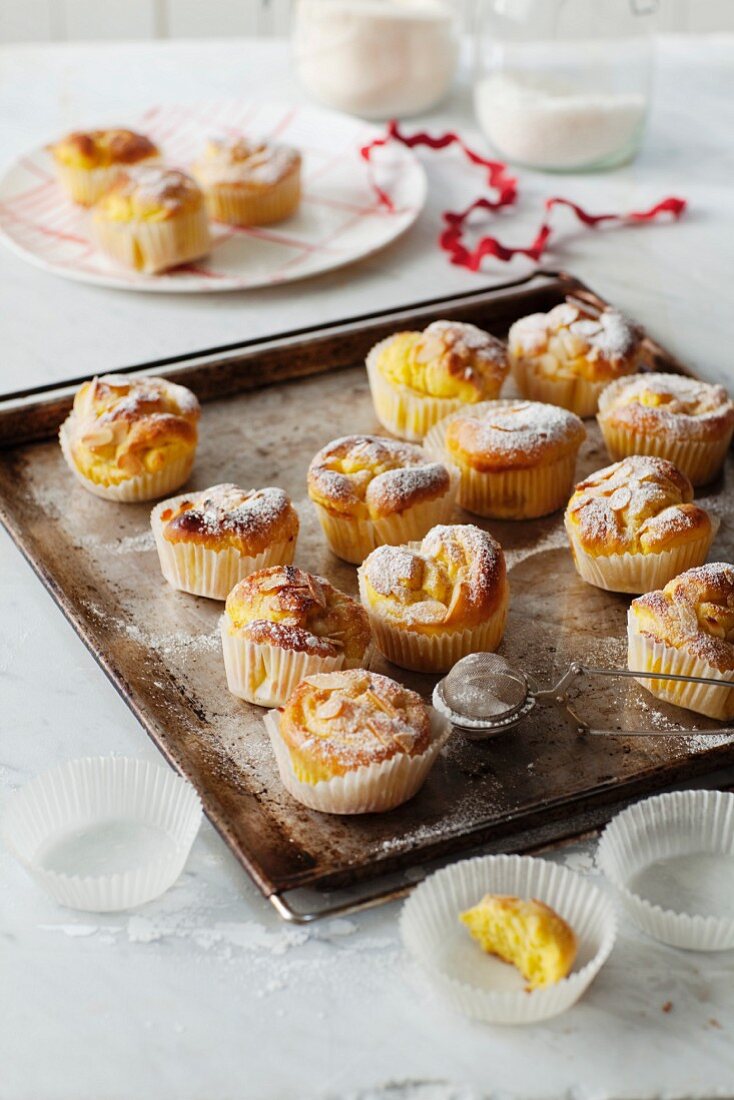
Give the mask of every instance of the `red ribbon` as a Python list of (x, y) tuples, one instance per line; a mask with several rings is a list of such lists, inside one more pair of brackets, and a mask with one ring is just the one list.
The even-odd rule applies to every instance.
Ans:
[(484, 157), (466, 145), (458, 135), (450, 131), (435, 137), (421, 130), (409, 136), (402, 133), (396, 120), (388, 122), (385, 135), (375, 139), (360, 149), (360, 154), (368, 164), (371, 182), (380, 204), (391, 210), (396, 209), (390, 197), (376, 181), (372, 172), (371, 159), (373, 151), (394, 139), (411, 148), (422, 145), (434, 150), (441, 150), (456, 144), (471, 164), (487, 169), (487, 184), (495, 191), (496, 197), (479, 197), (461, 212), (445, 211), (442, 215), (445, 226), (439, 237), (439, 245), (448, 255), (451, 263), (478, 271), (486, 255), (505, 263), (517, 255), (523, 255), (537, 262), (545, 252), (552, 233), (549, 214), (555, 206), (567, 206), (583, 224), (592, 227), (610, 221), (622, 224), (641, 223), (655, 220), (662, 214), (670, 214), (676, 221), (686, 211), (686, 200), (672, 196), (665, 198), (646, 211), (635, 211), (624, 214), (590, 214), (577, 204), (565, 198), (556, 196), (546, 199), (544, 204), (546, 215), (530, 245), (515, 247), (506, 246), (493, 236), (482, 236), (472, 249), (464, 243), (464, 231), (468, 220), (476, 210), (494, 211), (516, 204), (519, 192), (517, 179), (509, 174), (507, 165), (500, 161)]

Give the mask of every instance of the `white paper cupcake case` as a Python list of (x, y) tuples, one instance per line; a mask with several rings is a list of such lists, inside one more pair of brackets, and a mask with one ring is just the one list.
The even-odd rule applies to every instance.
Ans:
[(287, 565), (292, 563), (296, 545), (295, 539), (273, 543), (257, 555), (244, 555), (231, 547), (218, 551), (187, 541), (173, 543), (166, 539), (163, 532), (164, 524), (160, 517), (166, 508), (176, 508), (179, 502), (188, 498), (184, 495), (160, 502), (153, 510), (151, 516), (151, 525), (164, 578), (175, 589), (192, 594), (223, 601), (238, 582), (255, 571), (274, 565)]
[[(537, 858), (501, 855), (462, 860), (433, 874), (417, 887), (403, 906), (400, 923), (403, 944), (431, 982), (455, 1009), (474, 1019), (497, 1024), (530, 1024), (558, 1015), (572, 1006), (584, 993), (608, 957), (616, 940), (617, 922), (613, 902), (588, 880), (561, 866)], [(558, 912), (572, 927), (580, 944), (575, 967), (567, 977), (550, 986), (530, 992), (494, 989), (482, 982), (483, 973), (489, 979), (490, 970), (482, 967), (487, 958), (459, 920), (459, 913), (476, 904), (486, 893), (510, 895), (541, 900)], [(459, 953), (470, 947), (476, 951), (475, 980), (468, 982), (458, 960)]]
[(59, 431), (59, 439), (63, 455), (70, 469), (81, 485), (89, 492), (103, 499), (115, 502), (130, 503), (150, 501), (163, 497), (181, 487), (189, 477), (194, 463), (195, 451), (167, 464), (164, 468), (155, 473), (147, 473), (128, 478), (118, 484), (105, 486), (85, 477), (78, 469), (71, 453), (70, 424), (73, 413), (63, 423)]
[(93, 235), (98, 246), (115, 260), (127, 268), (153, 274), (199, 259), (209, 252), (212, 244), (204, 203), (198, 210), (179, 212), (172, 217), (159, 222), (149, 221), (116, 222), (95, 216), (92, 221)]
[(721, 440), (679, 440), (664, 434), (643, 433), (611, 423), (605, 415), (605, 399), (602, 395), (598, 420), (609, 456), (614, 462), (632, 455), (650, 455), (669, 460), (688, 477), (694, 486), (706, 485), (716, 477), (723, 464), (732, 439), (731, 431)]
[(451, 727), (447, 720), (430, 708), (432, 740), (428, 749), (419, 756), (398, 755), (383, 763), (361, 767), (347, 774), (311, 784), (300, 781), (294, 775), (289, 750), (280, 733), (280, 713), (272, 711), (265, 715), (264, 721), (275, 755), (282, 783), (292, 797), (310, 809), (333, 814), (353, 814), (386, 812), (406, 802), (416, 794), (426, 779), (441, 749), (451, 735)]
[[(67, 762), (33, 779), (11, 798), (2, 820), (3, 840), (39, 884), (62, 905), (76, 909), (101, 912), (128, 909), (152, 900), (170, 887), (181, 874), (200, 825), (202, 813), (200, 799), (189, 782), (162, 765), (125, 757), (88, 757)], [(171, 848), (161, 855), (125, 872), (94, 875), (64, 874), (42, 866), (42, 852), (48, 845), (77, 829), (106, 823), (112, 820), (135, 821), (164, 831), (172, 842)]]
[(400, 438), (414, 442), (421, 442), (432, 426), (453, 412), (466, 406), (459, 398), (440, 398), (419, 394), (404, 386), (393, 386), (384, 378), (377, 367), (377, 361), (384, 347), (391, 341), (390, 337), (375, 346), (368, 355), (366, 365), (375, 412), (382, 426)]
[(567, 516), (564, 521), (576, 568), (581, 578), (589, 584), (609, 591), (632, 594), (646, 593), (663, 588), (671, 579), (690, 568), (704, 564), (719, 526), (719, 519), (711, 516), (712, 524), (709, 532), (696, 540), (669, 550), (645, 554), (626, 553), (594, 556), (583, 549)]
[(666, 793), (632, 805), (613, 819), (602, 834), (597, 853), (597, 864), (616, 889), (624, 909), (637, 926), (658, 941), (680, 948), (703, 951), (716, 951), (734, 948), (734, 918), (688, 914), (661, 907), (646, 900), (631, 890), (629, 884), (637, 874), (658, 861), (673, 857), (705, 853), (734, 856), (734, 794), (716, 791), (698, 790)]
[(419, 541), (433, 526), (449, 523), (453, 515), (459, 486), (458, 471), (447, 465), (451, 478), (450, 488), (441, 498), (423, 502), (408, 508), (404, 512), (376, 519), (361, 519), (333, 516), (317, 502), (313, 502), (323, 531), (332, 551), (343, 560), (359, 565), (377, 547), (384, 544), (399, 545), (409, 541)]
[(591, 418), (597, 411), (600, 395), (609, 383), (609, 379), (595, 381), (581, 377), (548, 377), (539, 372), (535, 364), (521, 358), (511, 358), (511, 372), (524, 398), (563, 407), (582, 418)]
[(284, 704), (306, 676), (337, 671), (345, 667), (344, 655), (329, 657), (291, 650), (277, 646), (252, 642), (228, 631), (229, 619), (225, 613), (220, 621), (223, 657), (228, 688), (231, 693), (240, 698), (263, 707), (278, 707)]
[(734, 673), (723, 673), (705, 661), (682, 650), (651, 639), (638, 631), (635, 617), (631, 609), (628, 613), (628, 668), (633, 671), (667, 672), (676, 675), (703, 677), (732, 683), (732, 690), (715, 686), (666, 680), (638, 679), (639, 684), (655, 696), (679, 706), (721, 721), (734, 719)]

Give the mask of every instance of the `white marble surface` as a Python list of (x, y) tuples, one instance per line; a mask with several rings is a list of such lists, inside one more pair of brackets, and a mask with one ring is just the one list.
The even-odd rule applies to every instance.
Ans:
[[(411, 1100), (527, 1100), (708, 1097), (734, 1095), (734, 954), (705, 957), (655, 946), (624, 923), (612, 958), (582, 1003), (566, 1016), (526, 1032), (484, 1027), (454, 1016), (427, 991), (400, 954), (396, 906), (303, 930), (284, 927), (246, 879), (209, 826), (203, 827), (185, 875), (167, 896), (133, 914), (99, 917), (62, 911), (43, 896), (6, 852), (0, 850), (0, 1100), (249, 1100), (373, 1098)], [(659, 72), (659, 95), (645, 152), (633, 166), (607, 176), (560, 179), (525, 173), (529, 197), (559, 192), (601, 208), (639, 207), (672, 190), (691, 199), (691, 214), (681, 225), (602, 234), (578, 233), (572, 225), (550, 258), (571, 268), (632, 313), (707, 378), (730, 376), (732, 231), (734, 227), (734, 39), (720, 38), (665, 42)], [(448, 175), (430, 166), (436, 197), (415, 234), (351, 272), (288, 290), (186, 301), (119, 294), (63, 283), (0, 251), (0, 388), (7, 389), (161, 355), (470, 286), (488, 280), (450, 268), (433, 246), (436, 208), (447, 204)], [(154, 748), (4, 534), (0, 540), (1, 806), (10, 791), (52, 763), (87, 753), (128, 753), (155, 758)], [(0, 149), (6, 158), (67, 125), (160, 101), (216, 94), (283, 93), (287, 53), (280, 43), (178, 44), (0, 49)], [(592, 873), (591, 845), (555, 854), (583, 873)], [(461, 91), (435, 121), (469, 124)], [(503, 224), (504, 237), (522, 240), (535, 216), (531, 211)], [(451, 204), (471, 196), (474, 181), (452, 186)]]

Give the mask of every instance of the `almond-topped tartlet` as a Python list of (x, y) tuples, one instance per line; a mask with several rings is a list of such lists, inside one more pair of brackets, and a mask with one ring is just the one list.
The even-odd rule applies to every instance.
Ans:
[(401, 667), (426, 672), (445, 672), (470, 652), (495, 651), (503, 635), (509, 600), (509, 591), (504, 554), (498, 542), (489, 534), (474, 525), (435, 526), (420, 542), (401, 546), (381, 546), (371, 553), (358, 571), (361, 601), (368, 613), (377, 646), (385, 657)]
[(160, 378), (106, 375), (83, 384), (75, 396), (72, 410), (59, 431), (60, 444), (67, 464), (83, 486), (96, 495), (112, 501), (130, 502), (152, 500), (178, 488), (187, 480), (193, 465), (198, 439), (199, 403), (194, 394), (184, 387)]
[(433, 525), (450, 520), (459, 483), (444, 464), (433, 461), (419, 446), (384, 437), (365, 435), (353, 435), (337, 439), (326, 445), (312, 460), (308, 473), (308, 491), (332, 551), (345, 560), (359, 565), (378, 544), (396, 544), (421, 538)]
[(164, 578), (177, 590), (223, 601), (238, 581), (257, 570), (276, 564), (289, 564), (293, 561), (299, 528), (298, 516), (288, 496), (282, 489), (273, 487), (245, 490), (234, 484), (221, 484), (202, 491), (183, 495), (162, 502), (152, 511), (151, 522)]
[(239, 582), (229, 594), (221, 624), (224, 660), (229, 691), (247, 701), (269, 707), (282, 705), (302, 678), (315, 673), (358, 667), (364, 663), (370, 641), (370, 630), (366, 614), (355, 600), (333, 587), (328, 581), (290, 565), (282, 565), (259, 570)]
[(209, 140), (201, 156), (190, 169), (205, 194), (209, 216), (215, 220), (238, 226), (266, 225), (281, 221), (293, 214), (298, 207), (301, 196), (301, 154), (295, 149), (286, 145), (250, 140), (243, 136)]
[(58, 179), (73, 201), (85, 206), (92, 206), (116, 180), (120, 172), (131, 166), (154, 161), (159, 155), (159, 149), (145, 136), (130, 130), (115, 128), (72, 132), (48, 148), (53, 157)]
[(582, 578), (595, 586), (617, 592), (638, 593), (660, 588), (684, 570), (704, 563), (719, 522), (693, 501), (693, 488), (688, 478), (670, 462), (655, 457), (635, 455), (595, 473), (577, 486), (566, 509), (565, 524), (576, 568)]
[(734, 433), (734, 404), (722, 386), (705, 383), (682, 375), (651, 373), (630, 379), (621, 379), (606, 388), (600, 400), (598, 420), (610, 457), (615, 460), (634, 454), (655, 455), (673, 462), (696, 486), (708, 483), (720, 472)]
[(375, 412), (381, 424), (398, 437), (419, 442), (436, 422), (462, 406), (497, 397), (509, 369), (506, 347), (500, 340), (471, 324), (440, 320), (432, 323), (423, 332), (413, 331), (400, 332), (378, 343), (369, 353), (366, 364)]
[(299, 684), (280, 712), (272, 712), (265, 718), (283, 784), (292, 796), (308, 807), (326, 812), (347, 814), (386, 811), (410, 799), (420, 788), (449, 732), (448, 724), (427, 708), (417, 693), (386, 677), (362, 669), (308, 676)]
[(183, 172), (162, 166), (152, 165), (131, 168), (121, 173), (95, 206), (92, 225), (96, 242), (102, 251), (127, 268), (151, 275), (203, 257), (210, 250), (211, 242), (203, 195), (194, 180)]
[(576, 415), (555, 405), (521, 400), (502, 400), (485, 403), (457, 412), (435, 426), (427, 436), (425, 446), (430, 453), (457, 468), (460, 476), (459, 503), (470, 512), (486, 517), (509, 519), (528, 519), (546, 515), (564, 506), (572, 489), (578, 451), (586, 436), (583, 424)]
[(734, 567), (727, 563), (711, 563), (685, 572), (667, 583), (662, 590), (648, 593), (633, 600), (628, 615), (628, 668), (633, 671), (656, 672), (711, 678), (733, 684), (731, 688), (667, 680), (640, 679), (639, 683), (658, 698), (722, 721), (734, 720)]
[(548, 312), (529, 315), (514, 323), (508, 334), (512, 374), (524, 397), (559, 405), (581, 417), (590, 417), (596, 414), (600, 393), (611, 381), (639, 370), (643, 360), (642, 332), (618, 311), (608, 308), (598, 311), (579, 302), (566, 301)]

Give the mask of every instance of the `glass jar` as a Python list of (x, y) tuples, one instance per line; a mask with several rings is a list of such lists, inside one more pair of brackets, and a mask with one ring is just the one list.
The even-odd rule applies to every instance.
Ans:
[(319, 102), (363, 117), (380, 119), (416, 114), (433, 106), (446, 95), (455, 72), (458, 54), (457, 17), (450, 0), (298, 0), (295, 10), (292, 41), (296, 72), (306, 91)]
[(611, 168), (632, 159), (640, 146), (650, 102), (653, 55), (653, 29), (658, 0), (477, 0), (474, 101), (479, 123), (492, 146), (504, 158), (527, 167), (560, 172)]

